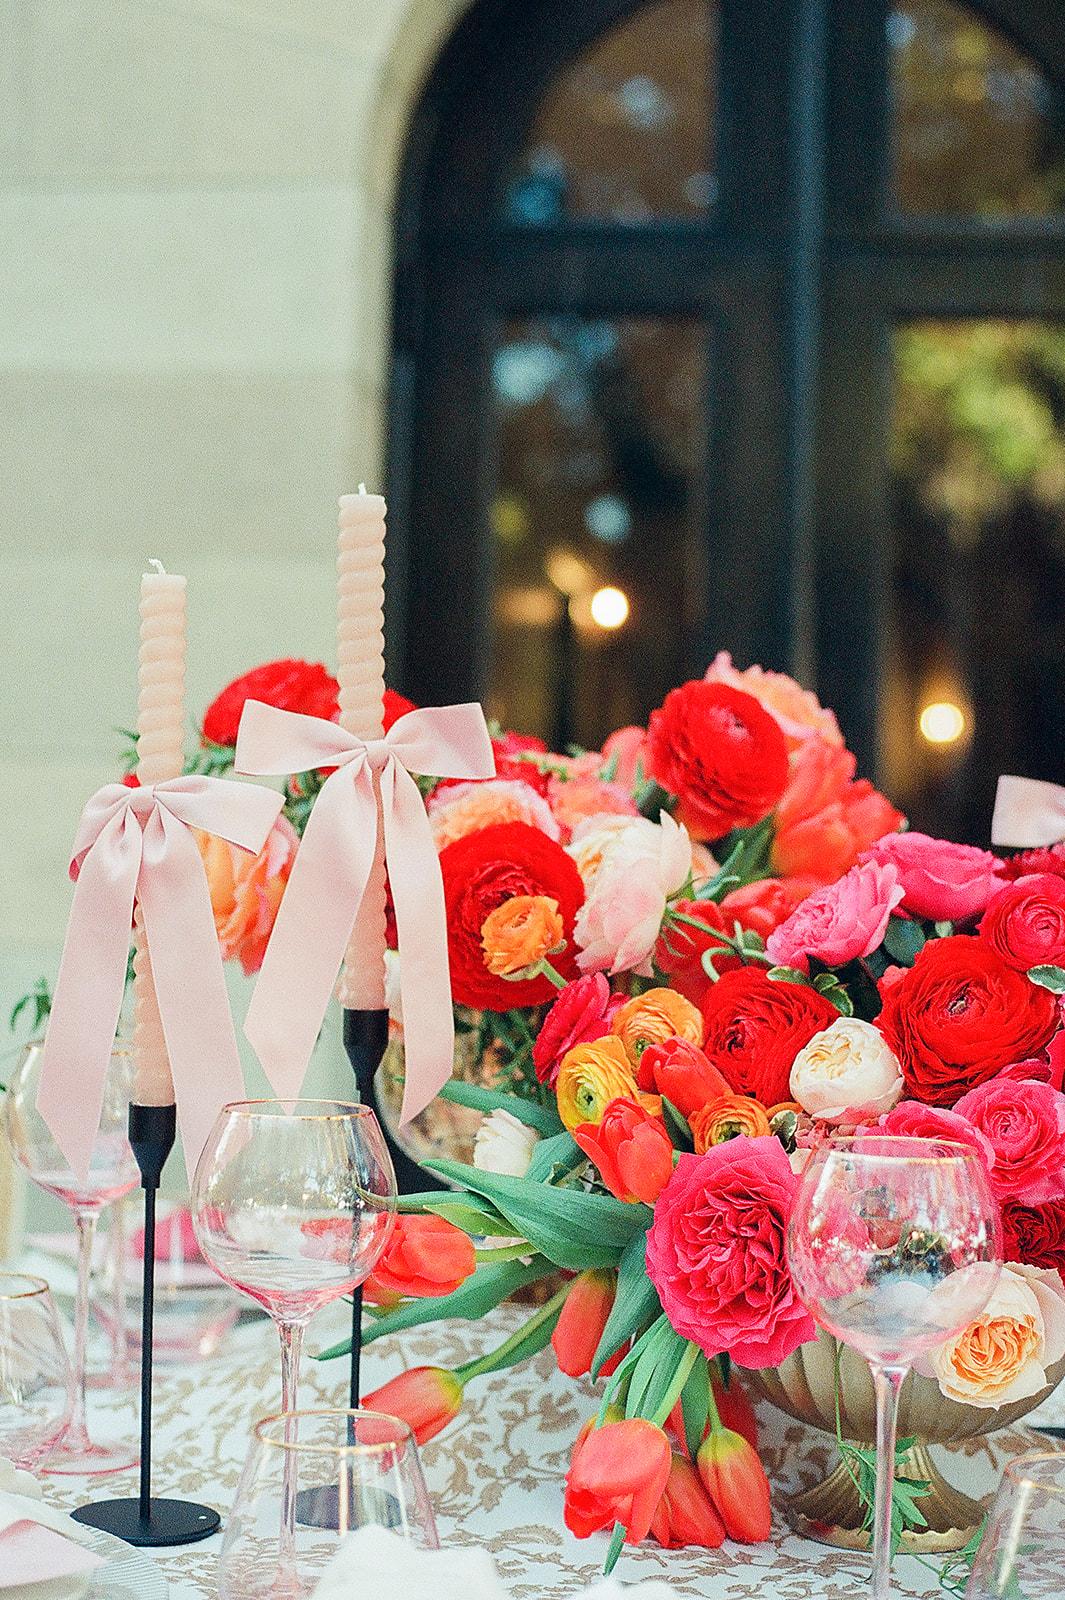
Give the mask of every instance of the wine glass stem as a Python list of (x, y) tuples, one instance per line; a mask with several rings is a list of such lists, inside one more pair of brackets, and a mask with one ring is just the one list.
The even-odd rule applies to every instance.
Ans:
[[(286, 1449), (283, 1468), (278, 1582), (297, 1585), (291, 1592), (299, 1592), (295, 1563), (295, 1529), (297, 1482), (297, 1453), (295, 1449)], [(282, 1412), (287, 1413), (295, 1412), (299, 1365), (305, 1323), (277, 1322), (281, 1348), (282, 1382)], [(291, 1432), (294, 1424), (289, 1421), (286, 1425), (286, 1443), (292, 1443)]]
[(873, 1529), (873, 1563), (871, 1585), (872, 1600), (888, 1600), (890, 1591), (891, 1545), (896, 1429), (899, 1391), (909, 1369), (909, 1364), (882, 1364), (870, 1362), (876, 1399), (876, 1466)]
[(77, 1279), (74, 1312), (74, 1356), (75, 1400), (73, 1414), (63, 1441), (64, 1448), (79, 1451), (88, 1450), (91, 1446), (86, 1423), (86, 1379), (89, 1296), (92, 1253), (98, 1214), (98, 1209), (79, 1206), (74, 1209), (77, 1246)]

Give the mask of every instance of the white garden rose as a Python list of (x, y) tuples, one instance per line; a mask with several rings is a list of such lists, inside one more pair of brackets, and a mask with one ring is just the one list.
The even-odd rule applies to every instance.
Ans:
[(525, 1177), (538, 1135), (505, 1109), (497, 1108), (483, 1119), (474, 1139), (474, 1166), (481, 1171), (516, 1177)]
[(904, 1085), (900, 1065), (880, 1031), (871, 1022), (843, 1016), (812, 1038), (796, 1057), (790, 1073), (790, 1094), (811, 1115), (833, 1123), (851, 1119), (849, 1113), (860, 1110), (862, 1121), (887, 1112), (901, 1099)]
[(1065, 1356), (1065, 1290), (1059, 1273), (1013, 1262), (1005, 1264), (988, 1305), (976, 1320), (919, 1359), (914, 1369), (936, 1379), (942, 1393), (949, 1399), (979, 1407), (996, 1407), (1033, 1396), (1048, 1386), (1046, 1368)]

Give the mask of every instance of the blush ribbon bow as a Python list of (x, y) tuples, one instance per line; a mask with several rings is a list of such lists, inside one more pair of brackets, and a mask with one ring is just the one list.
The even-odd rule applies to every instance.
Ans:
[(255, 854), (262, 848), (284, 799), (271, 789), (206, 776), (184, 776), (147, 786), (104, 785), (86, 804), (76, 833), (70, 867), (75, 889), (42, 1057), (37, 1105), (71, 1168), (83, 1183), (87, 1178), (124, 991), (135, 901), (141, 905), (156, 995), (173, 1078), (186, 1162), (190, 1175), (221, 1105), (244, 1098), (243, 1080), (205, 870), (192, 828), (210, 831)]
[(481, 707), (474, 703), (413, 710), (398, 718), (382, 738), (364, 741), (330, 721), (247, 701), (238, 732), (236, 770), (263, 775), (333, 768), (316, 797), (282, 901), (245, 1022), (245, 1031), (278, 1097), (297, 1097), (362, 901), (377, 848), (379, 787), (384, 850), (397, 925), (403, 1000), (405, 1071), (401, 1123), (406, 1123), (430, 1102), (453, 1072), (454, 1032), (443, 883), (426, 808), (412, 773), (453, 778), (485, 778), (495, 776), (494, 754)]
[(991, 842), (995, 845), (1029, 849), (1046, 847), (1065, 840), (1065, 788), (1049, 782), (1004, 775), (998, 779), (991, 829)]

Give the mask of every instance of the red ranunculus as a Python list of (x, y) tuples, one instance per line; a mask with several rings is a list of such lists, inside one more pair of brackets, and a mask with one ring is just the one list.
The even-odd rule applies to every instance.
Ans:
[(577, 1044), (602, 1038), (609, 1033), (612, 1019), (625, 1001), (624, 994), (612, 994), (607, 978), (600, 972), (592, 972), (572, 981), (562, 990), (548, 1012), (533, 1044), (533, 1063), (538, 1080), (554, 1088), (562, 1058)]
[(1000, 1201), (1011, 1198), (1033, 1204), (1065, 1197), (1065, 1095), (1046, 1083), (997, 1078), (977, 1086), (958, 1101), (954, 1109), (988, 1139), (996, 1155), (990, 1170), (991, 1186)]
[[(819, 884), (814, 879), (795, 877), (762, 879), (726, 894), (720, 903), (720, 909), (729, 930), (737, 922), (744, 928), (757, 933), (765, 940), (774, 929), (787, 919), (795, 909)], [(718, 971), (724, 970), (722, 963), (718, 963)]]
[(927, 942), (906, 974), (882, 989), (883, 1005), (877, 1022), (903, 1069), (907, 1097), (950, 1108), (969, 1090), (1043, 1051), (1060, 1024), (1056, 997), (1004, 963), (990, 945), (973, 935), (955, 935)]
[(1023, 971), (1038, 965), (1062, 965), (1065, 961), (1065, 877), (1045, 873), (1010, 882), (994, 892), (989, 900), (978, 930), (979, 936), (992, 946), (1007, 964)]
[(678, 816), (696, 839), (715, 840), (735, 827), (754, 824), (775, 807), (788, 779), (787, 743), (776, 720), (751, 696), (724, 684), (691, 681), (668, 693), (661, 708), (650, 715), (647, 748), (647, 772), (665, 789), (678, 798)]
[(202, 738), (205, 743), (235, 747), (241, 715), (246, 700), (253, 699), (281, 709), (332, 720), (338, 716), (338, 683), (322, 665), (293, 659), (284, 659), (257, 667), (230, 683), (207, 709), (202, 726)]
[(575, 863), (559, 844), (531, 824), (516, 822), (486, 826), (448, 844), (440, 854), (446, 910), (452, 992), (455, 1002), (475, 1008), (499, 1011), (545, 1003), (558, 993), (548, 978), (509, 980), (488, 971), (480, 933), (488, 913), (516, 895), (544, 895), (557, 901), (567, 947), (551, 958), (553, 966), (566, 978), (576, 976), (576, 951), (573, 936), (574, 918), (584, 899), (584, 885)]
[(784, 1254), (785, 1231), (798, 1180), (779, 1141), (773, 1136), (731, 1139), (700, 1156), (681, 1154), (673, 1176), (658, 1199), (646, 1246), (647, 1271), (675, 1332), (696, 1342), (710, 1357), (727, 1350), (739, 1364), (755, 1368), (778, 1365), (801, 1343), (815, 1336), (814, 1322), (796, 1292)]
[(839, 1011), (814, 987), (770, 979), (763, 968), (748, 966), (727, 973), (709, 990), (702, 1007), (706, 1030), (703, 1048), (711, 1063), (720, 1071), (733, 1091), (754, 1096), (766, 1107), (789, 1099), (789, 1078), (795, 1057), (812, 1037), (838, 1019)]
[(434, 1215), (402, 1214), (397, 1216), (384, 1251), (364, 1286), (364, 1295), (368, 1303), (392, 1304), (401, 1296), (440, 1297), (456, 1290), (476, 1268), (475, 1248), (468, 1235), (445, 1219)]
[(391, 689), (386, 687), (383, 694), (382, 717), (383, 727), (386, 732), (398, 718), (416, 709), (415, 703), (406, 697)]
[(1065, 844), (1060, 843), (1046, 848), (1038, 848), (1019, 852), (1003, 860), (1000, 870), (1003, 879), (1014, 880), (1021, 877), (1048, 874), (1065, 877)]
[(576, 1442), (566, 1480), (564, 1518), (567, 1528), (580, 1539), (620, 1521), (626, 1528), (625, 1543), (636, 1544), (646, 1537), (668, 1479), (672, 1456), (668, 1439), (662, 1430), (643, 1418), (634, 1417), (582, 1431)]
[(673, 1146), (663, 1122), (649, 1113), (637, 1100), (621, 1097), (608, 1103), (599, 1122), (578, 1125), (572, 1131), (574, 1140), (597, 1167), (605, 1185), (617, 1199), (628, 1202), (641, 1201), (652, 1206), (673, 1172)]
[(966, 845), (938, 839), (915, 831), (881, 837), (862, 858), (894, 865), (904, 892), (902, 908), (913, 916), (931, 920), (960, 921), (982, 912), (999, 883), (1001, 862), (990, 852)]
[(1025, 1204), (1018, 1200), (1008, 1199), (1002, 1204), (1003, 1259), (1045, 1269), (1054, 1269), (1065, 1275), (1065, 1197), (1036, 1206)]

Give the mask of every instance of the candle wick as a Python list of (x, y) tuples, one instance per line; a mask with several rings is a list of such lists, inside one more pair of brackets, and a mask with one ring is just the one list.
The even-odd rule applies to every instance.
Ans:
[(149, 565), (154, 568), (155, 568), (158, 575), (164, 576), (166, 575), (164, 565), (156, 558), (149, 558)]

